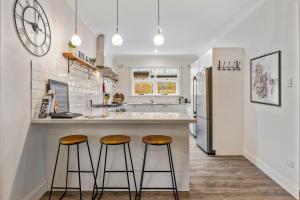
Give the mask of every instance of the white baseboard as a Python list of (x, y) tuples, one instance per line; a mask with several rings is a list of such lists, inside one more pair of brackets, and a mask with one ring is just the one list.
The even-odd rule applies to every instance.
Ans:
[(281, 176), (278, 172), (268, 165), (263, 161), (252, 154), (246, 151), (244, 151), (244, 156), (257, 167), (261, 170), (273, 180), (283, 188), (297, 199), (299, 199), (299, 188), (296, 186), (290, 183), (285, 177)]
[(37, 200), (41, 198), (47, 190), (47, 181), (44, 182), (39, 186), (36, 188), (30, 193), (21, 200)]

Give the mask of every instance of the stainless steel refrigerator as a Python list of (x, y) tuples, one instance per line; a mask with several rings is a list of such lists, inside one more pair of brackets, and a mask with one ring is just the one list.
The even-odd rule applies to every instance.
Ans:
[(212, 112), (212, 67), (210, 67), (202, 70), (198, 73), (196, 77), (193, 78), (193, 107), (194, 117), (197, 118), (197, 124), (194, 125), (194, 129), (195, 137), (197, 143), (200, 148), (208, 154), (215, 154), (215, 151), (213, 149), (213, 145)]

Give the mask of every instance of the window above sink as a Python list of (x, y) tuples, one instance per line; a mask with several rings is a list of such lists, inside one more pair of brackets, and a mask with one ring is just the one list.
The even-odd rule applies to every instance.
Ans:
[(181, 80), (181, 67), (132, 67), (130, 71), (131, 78), (130, 87), (131, 91), (131, 95), (136, 96), (180, 96)]

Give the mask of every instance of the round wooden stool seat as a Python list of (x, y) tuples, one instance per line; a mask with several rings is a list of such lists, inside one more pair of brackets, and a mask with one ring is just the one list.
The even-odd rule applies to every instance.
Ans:
[(143, 142), (147, 144), (154, 145), (164, 145), (171, 144), (173, 141), (172, 137), (167, 136), (163, 135), (147, 135), (149, 136), (144, 136), (142, 139)]
[(102, 144), (111, 145), (117, 145), (129, 143), (131, 139), (129, 136), (123, 135), (107, 135), (109, 136), (105, 136), (101, 138), (100, 137), (100, 141)]
[(59, 142), (61, 143), (59, 144), (66, 145), (70, 145), (79, 144), (85, 142), (89, 141), (88, 140), (88, 137), (84, 135), (71, 135), (67, 136), (60, 138)]

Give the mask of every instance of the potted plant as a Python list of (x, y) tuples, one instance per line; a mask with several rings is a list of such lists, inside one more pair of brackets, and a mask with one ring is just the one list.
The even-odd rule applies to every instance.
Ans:
[(68, 52), (75, 53), (76, 48), (77, 47), (73, 45), (71, 41), (70, 40), (68, 44), (69, 50), (70, 51)]

